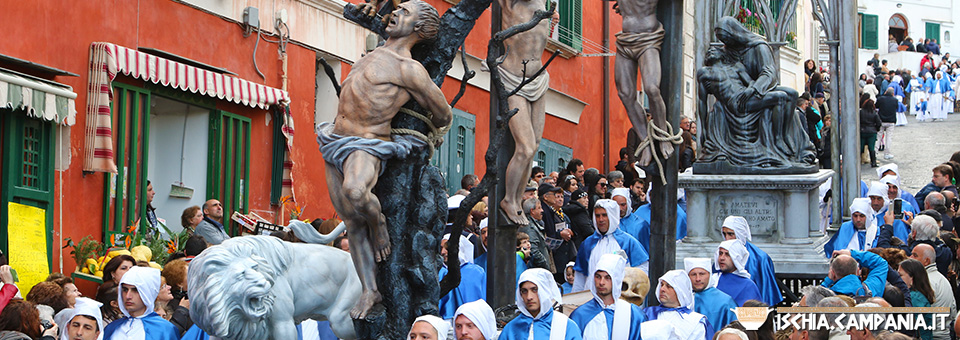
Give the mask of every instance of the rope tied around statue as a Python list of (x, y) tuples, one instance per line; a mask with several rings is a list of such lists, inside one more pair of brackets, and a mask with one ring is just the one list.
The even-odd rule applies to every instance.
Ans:
[(406, 128), (391, 128), (390, 133), (400, 135), (411, 135), (421, 139), (429, 144), (430, 157), (432, 157), (434, 150), (442, 140), (444, 135), (450, 130), (451, 126), (449, 125), (438, 129), (433, 123), (430, 118), (425, 115), (407, 108), (400, 108), (399, 112), (403, 113), (418, 119), (425, 123), (429, 131), (425, 134), (417, 130)]
[(682, 131), (675, 134), (673, 132), (673, 128), (670, 122), (666, 122), (666, 130), (661, 129), (651, 122), (647, 122), (647, 136), (640, 144), (636, 150), (634, 156), (639, 157), (644, 148), (650, 148), (652, 156), (657, 165), (661, 183), (665, 183), (665, 179), (666, 179), (660, 155), (656, 151), (654, 147), (654, 142), (669, 142), (675, 145), (681, 145), (683, 142)]

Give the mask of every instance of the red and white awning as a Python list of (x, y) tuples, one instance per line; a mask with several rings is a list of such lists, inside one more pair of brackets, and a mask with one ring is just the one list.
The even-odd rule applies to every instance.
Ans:
[(288, 105), (290, 101), (288, 92), (242, 79), (209, 71), (106, 42), (94, 42), (91, 46), (89, 77), (90, 81), (87, 96), (87, 108), (86, 141), (84, 159), (84, 171), (118, 172), (113, 158), (112, 121), (110, 112), (113, 95), (111, 83), (119, 73), (135, 78), (194, 93), (205, 95), (243, 105), (265, 109), (274, 104)]

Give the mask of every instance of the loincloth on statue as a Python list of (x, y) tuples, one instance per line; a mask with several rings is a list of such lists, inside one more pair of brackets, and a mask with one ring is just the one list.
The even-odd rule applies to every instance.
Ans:
[[(527, 84), (515, 94), (531, 102), (539, 100), (546, 92), (549, 87), (549, 74), (545, 71), (536, 78)], [(512, 91), (517, 88), (524, 79), (523, 77), (517, 76), (500, 66), (498, 66), (503, 84), (507, 92)]]
[(664, 39), (665, 32), (661, 24), (654, 32), (643, 32), (639, 33), (629, 32), (619, 32), (615, 34), (616, 40), (617, 53), (634, 60), (638, 60), (647, 50), (652, 48), (659, 51)]
[[(388, 141), (352, 136), (343, 136), (333, 133), (334, 124), (329, 122), (323, 122), (316, 127), (317, 140), (324, 160), (329, 163), (334, 165), (341, 174), (343, 174), (343, 164), (353, 152), (362, 151), (374, 156), (383, 161), (395, 158), (404, 158), (414, 149), (426, 147), (427, 143), (420, 139), (411, 135), (391, 135), (392, 141)], [(381, 166), (380, 176), (386, 167)]]

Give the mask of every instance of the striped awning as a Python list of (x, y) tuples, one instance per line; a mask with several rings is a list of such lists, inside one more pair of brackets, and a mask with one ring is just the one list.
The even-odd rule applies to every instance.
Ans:
[(11, 109), (25, 112), (28, 116), (69, 126), (75, 123), (76, 110), (74, 101), (77, 96), (70, 86), (0, 68), (0, 108)]
[(91, 171), (116, 173), (117, 169), (114, 161), (112, 131), (112, 119), (110, 113), (112, 97), (112, 82), (119, 73), (168, 87), (221, 99), (251, 107), (265, 109), (274, 104), (288, 105), (290, 101), (289, 92), (227, 75), (217, 73), (110, 43), (102, 42), (95, 42), (91, 45), (87, 107), (86, 139), (84, 157), (84, 171)]

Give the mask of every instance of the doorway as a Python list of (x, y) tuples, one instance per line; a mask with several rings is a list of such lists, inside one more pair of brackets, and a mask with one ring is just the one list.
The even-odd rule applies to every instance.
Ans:
[(907, 22), (904, 16), (900, 14), (895, 14), (891, 16), (888, 22), (888, 34), (893, 36), (897, 43), (900, 44), (908, 35), (908, 27)]

